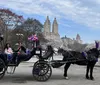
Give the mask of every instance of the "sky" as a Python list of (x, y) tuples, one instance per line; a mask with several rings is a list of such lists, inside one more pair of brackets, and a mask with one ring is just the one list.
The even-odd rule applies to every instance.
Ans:
[(34, 19), (38, 19), (42, 24), (45, 22), (47, 16), (49, 16), (49, 18), (51, 22), (51, 24), (56, 16), (56, 18), (59, 26), (59, 33), (61, 37), (65, 36), (65, 35), (70, 38), (75, 38), (77, 34), (79, 34), (84, 43), (93, 43), (95, 39), (96, 40), (100, 40), (100, 0), (0, 0), (0, 8), (7, 8), (19, 15), (23, 15), (23, 16), (26, 20), (29, 17)]

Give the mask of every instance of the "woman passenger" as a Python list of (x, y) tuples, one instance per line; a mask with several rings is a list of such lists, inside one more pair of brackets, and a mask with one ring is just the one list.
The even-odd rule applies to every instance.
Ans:
[(12, 59), (13, 52), (12, 48), (11, 48), (9, 43), (8, 42), (5, 46), (4, 51), (5, 54), (7, 54), (7, 59), (9, 62), (13, 60)]

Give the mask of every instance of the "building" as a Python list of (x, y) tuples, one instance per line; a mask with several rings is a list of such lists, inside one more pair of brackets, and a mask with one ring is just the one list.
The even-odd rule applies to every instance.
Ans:
[(82, 44), (82, 42), (81, 38), (79, 34), (76, 35), (76, 40), (77, 42)]
[(43, 33), (44, 37), (48, 40), (59, 40), (60, 38), (60, 36), (58, 32), (58, 24), (56, 18), (54, 20), (52, 26), (48, 16), (47, 17), (45, 23), (44, 21), (44, 26)]

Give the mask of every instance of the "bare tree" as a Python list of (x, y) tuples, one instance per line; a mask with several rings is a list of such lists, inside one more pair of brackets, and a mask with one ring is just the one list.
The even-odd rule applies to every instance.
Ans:
[(81, 44), (75, 41), (73, 44), (68, 44), (68, 48), (72, 49), (72, 50), (81, 52), (85, 50), (85, 46), (86, 48), (87, 44)]
[[(24, 39), (26, 47), (28, 47), (29, 43), (28, 41), (28, 37), (32, 34), (33, 34), (37, 33), (35, 34), (40, 35), (42, 31), (43, 26), (38, 20), (30, 18), (29, 18), (20, 26), (21, 28), (22, 30), (23, 28)], [(42, 38), (42, 35), (41, 36)]]
[(11, 30), (15, 28), (17, 25), (22, 23), (23, 21), (23, 17), (18, 15), (14, 13), (8, 9), (0, 9), (0, 19), (5, 23), (3, 25), (5, 29), (4, 30), (4, 34), (3, 32), (4, 38), (4, 44), (9, 41), (10, 41), (10, 36), (11, 38), (10, 34)]

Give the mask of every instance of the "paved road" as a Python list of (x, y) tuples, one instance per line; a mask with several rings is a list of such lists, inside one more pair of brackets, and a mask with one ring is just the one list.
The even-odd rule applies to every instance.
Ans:
[(94, 71), (95, 81), (87, 80), (86, 81), (84, 74), (85, 76), (85, 68), (87, 68), (83, 66), (71, 65), (71, 66), (68, 72), (69, 80), (65, 80), (62, 75), (63, 75), (63, 67), (57, 69), (53, 69), (53, 73), (52, 76), (48, 81), (44, 82), (39, 82), (35, 80), (34, 79), (32, 75), (32, 63), (26, 63), (22, 64), (16, 69), (15, 74), (12, 75), (6, 74), (2, 80), (0, 80), (0, 85), (20, 85), (18, 84), (23, 85), (100, 85), (100, 69), (99, 67), (95, 67)]

